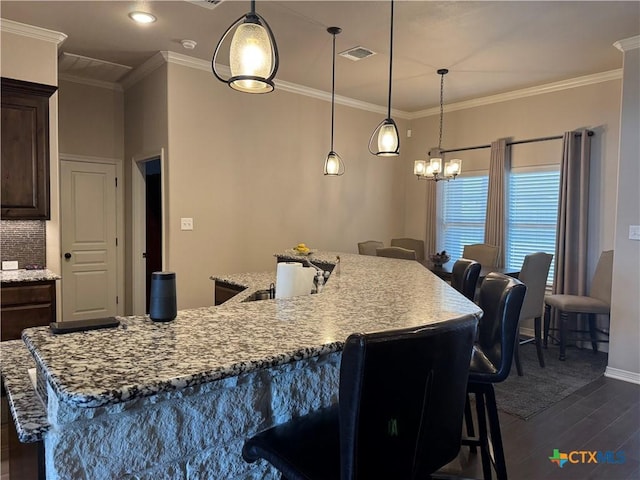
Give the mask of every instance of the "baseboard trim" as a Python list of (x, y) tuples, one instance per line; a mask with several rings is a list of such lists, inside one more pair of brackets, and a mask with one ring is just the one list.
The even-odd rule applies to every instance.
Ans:
[(606, 377), (624, 381), (629, 383), (640, 384), (640, 373), (633, 372), (619, 369), (608, 366), (607, 365), (604, 375)]

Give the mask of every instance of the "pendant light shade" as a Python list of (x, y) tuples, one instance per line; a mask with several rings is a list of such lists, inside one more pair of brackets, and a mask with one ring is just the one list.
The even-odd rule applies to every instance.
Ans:
[(396, 123), (391, 117), (392, 72), (393, 58), (393, 34), (394, 12), (394, 1), (391, 0), (390, 41), (389, 81), (388, 88), (388, 103), (387, 118), (380, 123), (371, 136), (369, 143), (369, 152), (378, 156), (399, 156), (400, 139)]
[[(217, 44), (212, 60), (212, 70), (216, 78), (238, 91), (249, 93), (267, 93), (273, 91), (274, 87), (273, 81), (279, 65), (278, 51), (274, 36), (266, 20), (255, 12), (255, 0), (251, 0), (251, 11), (239, 19), (230, 26)], [(233, 31), (229, 48), (229, 60), (231, 76), (226, 78), (218, 71), (217, 58), (222, 46)]]
[(332, 63), (332, 87), (331, 110), (331, 147), (324, 164), (324, 175), (331, 176), (339, 176), (343, 175), (345, 170), (343, 161), (339, 155), (334, 150), (334, 126), (335, 104), (335, 49), (336, 35), (343, 31), (338, 27), (329, 27), (326, 31), (333, 36)]
[(441, 147), (442, 145), (443, 123), (443, 103), (444, 81), (444, 76), (448, 73), (448, 69), (440, 69), (436, 72), (441, 76), (440, 87), (440, 112), (439, 139), (438, 148), (429, 152), (430, 156), (429, 163), (425, 160), (416, 160), (414, 163), (414, 174), (420, 179), (432, 180), (436, 182), (443, 180), (449, 181), (451, 179), (455, 179), (461, 172), (462, 164), (462, 160), (458, 159), (452, 159), (444, 164), (444, 152)]

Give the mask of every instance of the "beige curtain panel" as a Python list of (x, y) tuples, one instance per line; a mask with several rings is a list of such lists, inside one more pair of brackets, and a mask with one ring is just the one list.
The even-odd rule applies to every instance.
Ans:
[(491, 143), (491, 157), (490, 161), (487, 206), (487, 210), (485, 224), (485, 234), (484, 239), (485, 243), (499, 247), (500, 249), (496, 266), (500, 267), (504, 266), (505, 252), (505, 229), (506, 215), (505, 211), (506, 199), (506, 187), (507, 175), (510, 169), (510, 149), (507, 145), (507, 139), (499, 139)]
[(590, 159), (591, 140), (586, 129), (579, 132), (572, 131), (563, 133), (563, 156), (561, 164), (559, 202), (555, 260), (556, 258), (553, 294), (587, 295), (587, 247)]

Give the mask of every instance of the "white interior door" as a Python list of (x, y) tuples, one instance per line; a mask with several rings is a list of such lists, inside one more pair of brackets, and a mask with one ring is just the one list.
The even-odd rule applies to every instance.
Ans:
[(117, 303), (116, 172), (116, 165), (71, 161), (61, 161), (61, 248), (63, 256), (62, 261), (62, 304), (63, 320), (76, 320), (117, 315)]

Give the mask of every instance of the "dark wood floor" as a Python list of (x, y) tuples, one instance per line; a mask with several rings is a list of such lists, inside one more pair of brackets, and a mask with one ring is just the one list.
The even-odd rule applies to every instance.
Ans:
[[(516, 480), (556, 479), (561, 480), (623, 480), (640, 478), (640, 386), (622, 381), (602, 377), (526, 421), (508, 414), (500, 412), (500, 417), (509, 479)], [(624, 451), (625, 460), (623, 464), (567, 464), (561, 469), (549, 460), (555, 448), (564, 453), (575, 451)], [(446, 468), (448, 473), (456, 473), (469, 478), (482, 478), (480, 455), (469, 454), (468, 448), (463, 447), (458, 459)]]

